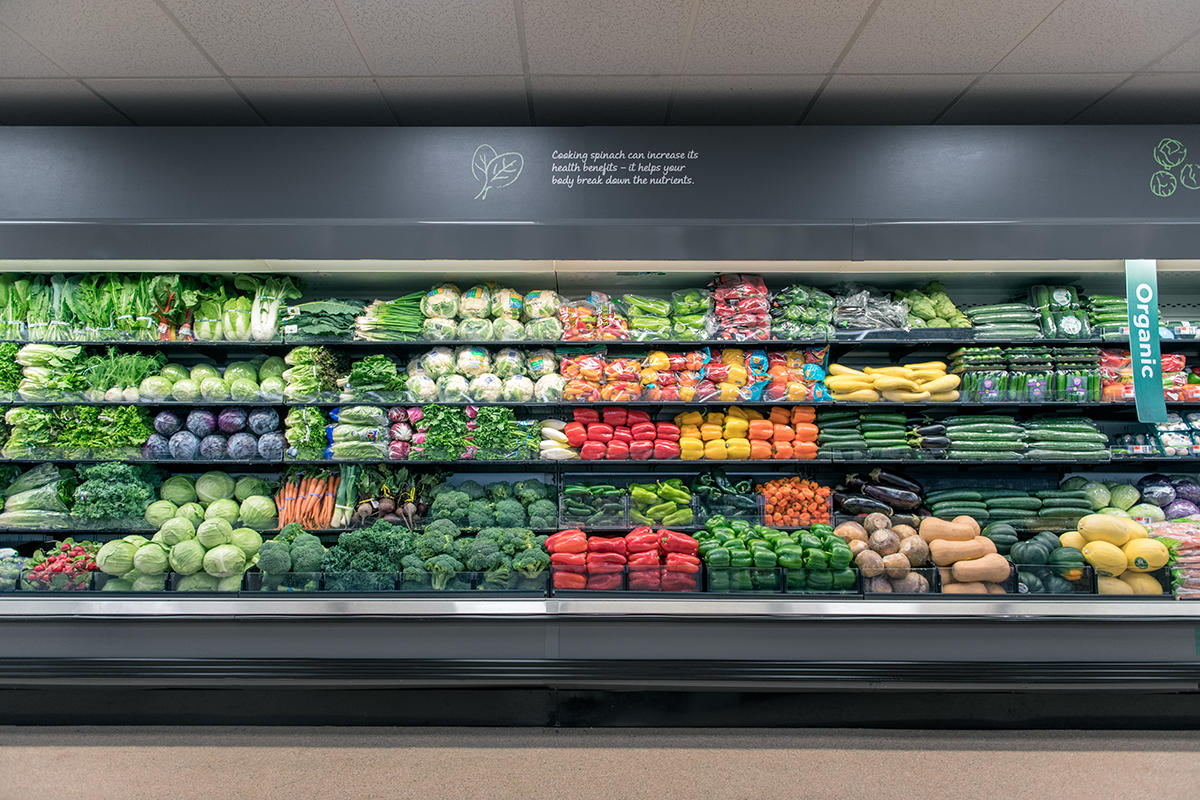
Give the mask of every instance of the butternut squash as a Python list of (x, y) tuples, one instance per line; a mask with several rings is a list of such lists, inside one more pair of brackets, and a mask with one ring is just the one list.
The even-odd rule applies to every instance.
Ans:
[[(949, 566), (963, 560), (976, 559), (994, 552), (994, 544), (989, 540), (983, 537), (975, 537), (966, 541), (938, 539), (929, 542), (931, 557), (934, 564), (940, 566)], [(992, 545), (990, 551), (988, 545)]]
[(998, 584), (993, 583), (989, 583), (985, 585), (989, 594), (1008, 594), (1007, 590), (1002, 586)]
[(949, 522), (933, 517), (923, 518), (920, 524), (919, 534), (928, 544), (937, 539), (956, 541), (968, 541), (978, 535), (978, 531), (969, 526), (953, 522)]
[(975, 582), (1000, 583), (1008, 579), (1011, 569), (1010, 563), (1002, 556), (996, 553), (990, 553), (979, 557), (955, 562), (952, 569), (955, 580), (964, 583)]
[(952, 520), (953, 523), (967, 526), (973, 530), (976, 536), (981, 535), (981, 529), (977, 521), (972, 517), (965, 515), (960, 515)]
[(960, 583), (953, 582), (949, 583), (944, 582), (940, 592), (950, 594), (985, 594), (989, 593), (987, 588), (982, 582)]
[(939, 567), (938, 569), (941, 582), (943, 584), (953, 583), (954, 581), (952, 567)]

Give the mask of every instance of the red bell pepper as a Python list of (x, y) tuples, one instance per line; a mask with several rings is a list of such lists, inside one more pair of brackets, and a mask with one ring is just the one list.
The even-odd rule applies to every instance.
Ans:
[(644, 422), (633, 425), (631, 430), (633, 440), (653, 442), (656, 438), (656, 426), (650, 422)]
[(681, 454), (680, 446), (677, 442), (659, 439), (654, 442), (654, 449), (653, 458), (660, 460), (679, 459)]
[(664, 529), (658, 532), (661, 538), (661, 546), (664, 552), (671, 553), (681, 553), (694, 556), (698, 554), (698, 541), (694, 538), (682, 533)]
[(587, 440), (587, 433), (584, 424), (577, 422), (569, 422), (563, 429), (563, 433), (566, 437), (569, 445), (574, 448), (580, 448)]
[(630, 449), (628, 444), (614, 440), (608, 443), (606, 447), (605, 458), (608, 460), (627, 460), (630, 456)]
[(626, 424), (631, 425), (647, 422), (650, 422), (650, 417), (649, 413), (643, 410), (631, 409), (627, 413), (627, 419)]
[(626, 556), (620, 553), (612, 552), (588, 552), (586, 562), (589, 568), (597, 564), (611, 564), (624, 565), (626, 562)]
[(681, 433), (679, 426), (669, 422), (659, 422), (655, 424), (656, 436), (654, 437), (658, 440), (678, 441)]
[(623, 425), (627, 424), (627, 413), (626, 409), (620, 408), (604, 408), (602, 414), (602, 418), (603, 422), (613, 426)]
[(556, 570), (552, 567), (552, 581), (555, 589), (571, 590), (576, 589), (584, 589), (587, 584), (587, 579), (585, 575), (568, 571)]
[(699, 571), (700, 567), (700, 561), (698, 557), (681, 553), (673, 552), (667, 552), (665, 563), (668, 570), (673, 571), (691, 573), (695, 573)]
[(619, 567), (617, 572), (609, 574), (589, 574), (586, 581), (586, 589), (590, 590), (605, 591), (621, 590), (624, 577)]
[(625, 556), (626, 552), (626, 543), (624, 537), (590, 537), (588, 541), (589, 554), (615, 553)]
[(650, 565), (657, 566), (661, 564), (658, 549), (632, 553), (628, 557), (628, 564), (633, 565), (647, 566)]
[(652, 550), (657, 552), (659, 545), (659, 536), (654, 530), (647, 526), (641, 526), (633, 530), (625, 536), (627, 554), (638, 553)]
[(575, 572), (581, 574), (586, 573), (586, 556), (582, 553), (556, 553), (551, 555), (551, 568), (555, 571), (560, 571)]
[(600, 414), (596, 409), (588, 408), (576, 408), (573, 412), (573, 417), (574, 421), (586, 424), (596, 423), (600, 422)]
[(580, 457), (584, 460), (597, 460), (602, 459), (606, 456), (607, 449), (604, 443), (593, 441), (586, 441), (580, 448)]
[(698, 574), (691, 574), (680, 572), (674, 572), (668, 571), (662, 576), (661, 583), (661, 591), (668, 591), (677, 592), (698, 591)]
[(626, 426), (618, 426), (613, 429), (612, 441), (618, 441), (627, 444), (631, 443), (634, 440), (630, 429)]
[(586, 427), (588, 440), (596, 442), (609, 442), (613, 437), (614, 429), (610, 424), (598, 423), (589, 423)]
[(586, 535), (581, 529), (568, 529), (556, 533), (548, 537), (544, 544), (549, 553), (584, 553), (588, 551), (588, 540)]
[(629, 444), (631, 459), (640, 461), (645, 460), (649, 460), (654, 454), (655, 447), (653, 443), (649, 441), (635, 441)]
[(630, 566), (628, 576), (630, 590), (656, 591), (660, 589), (662, 578), (662, 568), (658, 566)]

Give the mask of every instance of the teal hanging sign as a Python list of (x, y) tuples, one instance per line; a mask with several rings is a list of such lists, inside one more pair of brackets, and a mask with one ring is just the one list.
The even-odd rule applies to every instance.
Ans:
[(1128, 305), (1129, 332), (1137, 416), (1141, 422), (1166, 422), (1167, 415), (1163, 390), (1159, 327), (1156, 261), (1152, 259), (1130, 259), (1125, 261), (1126, 290)]

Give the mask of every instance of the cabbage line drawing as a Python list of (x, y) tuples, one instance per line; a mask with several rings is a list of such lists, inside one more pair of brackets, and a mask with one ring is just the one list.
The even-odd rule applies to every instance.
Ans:
[[(1200, 190), (1200, 165), (1193, 163), (1184, 163), (1189, 152), (1181, 141), (1169, 137), (1163, 137), (1153, 149), (1153, 157), (1160, 169), (1150, 175), (1150, 192), (1157, 197), (1168, 197), (1174, 194), (1179, 185), (1189, 190)], [(1171, 171), (1180, 166), (1178, 177)]]
[(482, 188), (474, 199), (486, 199), (489, 190), (511, 185), (519, 178), (523, 170), (524, 160), (522, 155), (515, 152), (498, 153), (490, 144), (481, 144), (474, 152), (472, 159), (472, 172), (476, 180), (482, 182)]
[(1154, 159), (1162, 168), (1170, 170), (1183, 162), (1187, 154), (1187, 149), (1180, 141), (1167, 137), (1160, 140), (1154, 149)]

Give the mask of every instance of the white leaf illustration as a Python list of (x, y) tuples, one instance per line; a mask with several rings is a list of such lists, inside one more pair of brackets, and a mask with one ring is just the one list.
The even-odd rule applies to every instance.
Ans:
[(490, 188), (498, 188), (510, 185), (517, 180), (523, 169), (523, 155), (513, 152), (508, 152), (496, 156), (488, 165), (487, 169), (488, 181)]
[(472, 158), (472, 173), (476, 179), (487, 184), (487, 167), (497, 156), (495, 149), (487, 144), (483, 144), (476, 148)]

